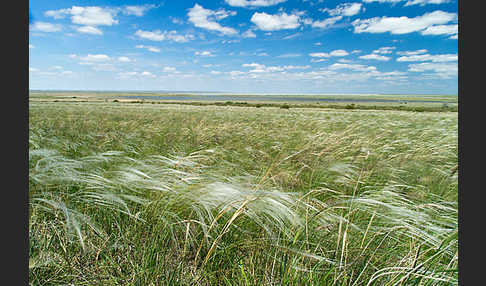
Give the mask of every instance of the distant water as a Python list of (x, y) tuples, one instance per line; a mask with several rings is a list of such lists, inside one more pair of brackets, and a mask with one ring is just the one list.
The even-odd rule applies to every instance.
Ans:
[(408, 99), (404, 100), (396, 99), (385, 99), (363, 98), (321, 98), (295, 97), (263, 96), (259, 97), (255, 96), (235, 96), (213, 95), (209, 95), (201, 95), (193, 96), (189, 95), (169, 96), (147, 96), (143, 95), (129, 96), (123, 96), (123, 98), (134, 99), (161, 100), (167, 100), (184, 101), (188, 100), (193, 101), (201, 100), (202, 101), (279, 101), (283, 102), (288, 101), (320, 102), (353, 102), (398, 103), (408, 102), (413, 103), (413, 102), (424, 103), (457, 103), (452, 101), (436, 101), (418, 100)]

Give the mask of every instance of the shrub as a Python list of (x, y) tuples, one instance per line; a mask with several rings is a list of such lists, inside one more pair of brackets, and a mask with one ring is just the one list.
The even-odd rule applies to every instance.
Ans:
[(345, 106), (345, 109), (355, 109), (356, 107), (354, 103), (350, 104), (349, 104)]

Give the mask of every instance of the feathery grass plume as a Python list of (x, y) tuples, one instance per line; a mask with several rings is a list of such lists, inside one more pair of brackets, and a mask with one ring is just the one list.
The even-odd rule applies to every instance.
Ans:
[(286, 113), (271, 108), (255, 109), (231, 106), (201, 106), (94, 103), (31, 102), (29, 110), (29, 237), (31, 265), (29, 276), (33, 285), (50, 283), (127, 284), (173, 283), (213, 285), (225, 278), (232, 283), (263, 285), (439, 285), (457, 284), (457, 173), (450, 175), (457, 164), (457, 115), (453, 113), (413, 113), (402, 111), (356, 111), (292, 108)]
[(293, 225), (299, 225), (301, 221), (294, 209), (296, 201), (294, 194), (286, 193), (275, 190), (263, 190), (254, 185), (240, 185), (233, 183), (214, 182), (203, 187), (196, 192), (190, 194), (194, 203), (193, 208), (198, 208), (207, 212), (209, 217), (213, 211), (221, 212), (225, 210), (237, 210), (243, 203), (247, 202), (242, 214), (263, 228), (271, 235), (272, 229), (283, 230)]
[(81, 230), (82, 224), (89, 226), (95, 233), (99, 235), (103, 235), (103, 232), (93, 223), (91, 221), (89, 217), (75, 210), (68, 208), (64, 202), (57, 199), (38, 198), (34, 198), (33, 203), (40, 209), (47, 212), (52, 213), (56, 217), (63, 214), (64, 220), (60, 222), (65, 226), (68, 235), (75, 235), (78, 239), (83, 250), (85, 249), (84, 237)]

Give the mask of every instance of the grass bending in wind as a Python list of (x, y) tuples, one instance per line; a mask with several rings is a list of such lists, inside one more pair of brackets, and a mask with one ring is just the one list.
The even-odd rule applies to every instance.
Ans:
[[(29, 136), (29, 159), (30, 209), (29, 213), (30, 279), (32, 285), (67, 284), (144, 285), (215, 285), (222, 282), (233, 285), (457, 285), (457, 176), (450, 173), (457, 160), (453, 121), (449, 114), (436, 121), (438, 115), (375, 114), (339, 112), (316, 114), (309, 112), (262, 112), (256, 116), (246, 112), (219, 108), (166, 110), (162, 115), (157, 107), (134, 107), (117, 110), (82, 105), (80, 109), (34, 105)], [(79, 115), (88, 119), (79, 122)]]

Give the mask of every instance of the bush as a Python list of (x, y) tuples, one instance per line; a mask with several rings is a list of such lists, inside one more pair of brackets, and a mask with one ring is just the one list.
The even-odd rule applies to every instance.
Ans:
[(280, 106), (280, 108), (284, 109), (288, 109), (291, 107), (287, 104), (284, 104)]

